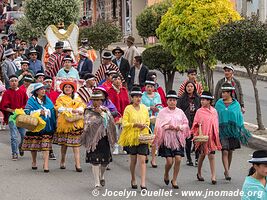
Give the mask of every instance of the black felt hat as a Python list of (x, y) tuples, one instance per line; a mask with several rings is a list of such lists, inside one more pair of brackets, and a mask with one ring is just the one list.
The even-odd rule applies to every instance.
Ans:
[(258, 150), (254, 152), (251, 159), (247, 161), (250, 163), (261, 164), (267, 164), (267, 151), (265, 150)]
[(136, 86), (134, 86), (131, 91), (130, 94), (132, 96), (142, 96), (142, 92), (140, 87)]
[(215, 99), (214, 98), (212, 95), (209, 91), (203, 91), (202, 96), (201, 94), (201, 98), (211, 100)]
[(169, 98), (173, 98), (178, 99), (178, 98), (177, 94), (175, 90), (169, 90), (166, 96), (167, 100)]

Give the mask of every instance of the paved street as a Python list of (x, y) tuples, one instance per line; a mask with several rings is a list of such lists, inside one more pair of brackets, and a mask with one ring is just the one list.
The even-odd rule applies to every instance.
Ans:
[[(43, 200), (47, 199), (54, 200), (68, 200), (77, 199), (81, 200), (96, 199), (104, 199), (101, 195), (105, 193), (105, 189), (100, 190), (100, 198), (92, 197), (92, 191), (94, 187), (93, 177), (90, 166), (84, 162), (85, 153), (82, 147), (82, 164), (83, 172), (79, 173), (75, 172), (73, 155), (71, 149), (68, 150), (67, 160), (66, 165), (67, 169), (63, 170), (59, 169), (59, 160), (49, 162), (50, 174), (43, 173), (42, 166), (41, 154), (38, 154), (38, 171), (31, 171), (31, 160), (30, 153), (26, 152), (24, 157), (15, 162), (10, 159), (10, 153), (9, 136), (7, 131), (0, 131), (0, 175), (1, 179), (0, 188), (1, 199), (6, 200)], [(220, 153), (216, 153), (217, 185), (211, 185), (210, 180), (208, 160), (204, 160), (203, 175), (206, 180), (205, 182), (198, 182), (196, 179), (196, 167), (189, 167), (185, 165), (185, 158), (183, 161), (178, 181), (180, 188), (178, 191), (172, 191), (171, 186), (167, 187), (163, 182), (164, 158), (158, 158), (158, 163), (159, 167), (156, 169), (152, 169), (149, 163), (147, 169), (147, 186), (150, 191), (159, 191), (160, 188), (172, 192), (172, 196), (155, 197), (145, 197), (148, 199), (162, 199), (166, 197), (169, 199), (176, 199), (193, 200), (197, 197), (182, 197), (181, 193), (185, 191), (202, 191), (204, 196), (198, 197), (196, 199), (213, 199), (224, 200), (228, 199), (235, 200), (240, 199), (240, 197), (223, 197), (215, 196), (209, 198), (205, 198), (205, 191), (235, 191), (240, 190), (245, 177), (250, 166), (247, 162), (253, 150), (249, 148), (243, 147), (235, 152), (231, 173), (232, 178), (231, 182), (224, 180), (221, 160), (220, 159)], [(106, 172), (106, 188), (111, 191), (132, 191), (130, 188), (130, 173), (128, 167), (128, 156), (124, 155), (114, 156), (114, 162), (110, 165), (112, 170)], [(53, 146), (58, 158), (59, 158), (59, 146)], [(112, 196), (105, 199), (127, 199), (125, 197), (116, 197)], [(141, 198), (140, 189), (137, 193), (137, 199)]]
[[(92, 195), (93, 190), (95, 195), (99, 194), (94, 189), (94, 183), (90, 165), (84, 162), (85, 153), (82, 147), (82, 164), (83, 172), (79, 173), (75, 172), (74, 161), (72, 150), (68, 150), (66, 170), (59, 170), (59, 160), (55, 161), (50, 161), (49, 166), (50, 170), (50, 174), (44, 174), (42, 168), (42, 158), (40, 153), (38, 156), (38, 171), (31, 171), (31, 157), (29, 152), (26, 152), (24, 157), (15, 162), (10, 160), (10, 140), (8, 131), (0, 131), (0, 175), (1, 179), (0, 186), (0, 191), (1, 199), (10, 200), (42, 200), (46, 199), (57, 200), (66, 200), (77, 199), (81, 200), (94, 199), (126, 199), (128, 194), (130, 199), (136, 197), (141, 200), (142, 196), (139, 189), (136, 194), (130, 187), (130, 177), (128, 156), (124, 155), (114, 156), (114, 160), (111, 166), (111, 171), (106, 172), (106, 187), (102, 189), (97, 198)], [(154, 194), (149, 193), (150, 197), (144, 195), (143, 199), (160, 199), (164, 198), (173, 199), (183, 199), (187, 200), (196, 199), (214, 199), (223, 200), (229, 199), (236, 200), (241, 198), (238, 196), (223, 197), (217, 192), (227, 191), (238, 192), (241, 188), (245, 177), (250, 167), (247, 161), (254, 150), (243, 146), (242, 149), (235, 152), (231, 171), (232, 181), (228, 182), (224, 180), (220, 152), (216, 154), (217, 185), (213, 186), (210, 182), (208, 160), (206, 159), (203, 168), (203, 175), (206, 180), (204, 183), (196, 181), (196, 167), (189, 167), (185, 165), (185, 158), (183, 161), (178, 181), (180, 188), (178, 191), (171, 190), (171, 186), (166, 187), (163, 181), (164, 162), (164, 158), (158, 158), (158, 163), (159, 167), (153, 170), (148, 163), (147, 180), (147, 186)], [(245, 121), (256, 124), (256, 118), (254, 94), (250, 80), (246, 78), (238, 77), (242, 84), (246, 109)], [(265, 94), (267, 89), (266, 82), (259, 81), (258, 85), (261, 102), (263, 118), (265, 124), (267, 127), (267, 98)], [(177, 73), (175, 78), (174, 89), (176, 90), (186, 77)], [(181, 193), (188, 191), (197, 191), (201, 192), (200, 197), (192, 196), (185, 196)], [(214, 78), (215, 84), (224, 74), (215, 72)], [(158, 72), (158, 82), (164, 87), (163, 76)], [(60, 150), (58, 146), (53, 146), (58, 159), (60, 154)], [(110, 198), (102, 196), (106, 193), (105, 188), (109, 190)], [(96, 71), (100, 61), (96, 61), (94, 71)], [(115, 191), (121, 192), (122, 197), (117, 197)], [(206, 198), (206, 192), (215, 193)], [(159, 192), (161, 196), (155, 193)]]

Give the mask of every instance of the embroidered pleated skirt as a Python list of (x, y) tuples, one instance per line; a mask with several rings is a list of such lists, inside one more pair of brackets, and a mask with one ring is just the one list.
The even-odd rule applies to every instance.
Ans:
[(53, 137), (53, 142), (54, 144), (63, 145), (70, 147), (80, 147), (81, 145), (81, 136), (83, 129), (79, 129), (79, 130), (68, 132), (56, 132)]
[(32, 132), (26, 132), (26, 134), (24, 138), (22, 146), (22, 150), (27, 151), (48, 151), (52, 149), (52, 143), (53, 133), (41, 133), (43, 134)]

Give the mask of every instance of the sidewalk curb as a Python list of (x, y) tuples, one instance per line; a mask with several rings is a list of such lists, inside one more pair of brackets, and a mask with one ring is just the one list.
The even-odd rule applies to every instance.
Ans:
[[(248, 72), (242, 71), (237, 69), (236, 71), (236, 68), (234, 73), (236, 76), (245, 77), (249, 77), (247, 73)], [(266, 81), (267, 83), (267, 76), (259, 74), (258, 76), (258, 80), (262, 81)], [(217, 65), (214, 70), (215, 71), (220, 72), (224, 72), (223, 68)]]
[[(255, 149), (267, 149), (267, 138), (263, 137), (259, 136), (261, 135), (256, 135), (252, 133), (252, 137), (250, 138), (248, 142), (248, 146)], [(246, 122), (244, 123), (246, 127), (250, 127), (252, 129), (257, 129), (258, 127), (257, 125), (250, 123)]]

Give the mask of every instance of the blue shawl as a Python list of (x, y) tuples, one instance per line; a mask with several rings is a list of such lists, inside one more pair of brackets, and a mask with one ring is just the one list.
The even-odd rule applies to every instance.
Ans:
[(56, 116), (54, 106), (51, 100), (45, 95), (45, 100), (43, 104), (41, 104), (37, 101), (36, 97), (33, 96), (29, 98), (27, 103), (25, 107), (25, 113), (30, 115), (31, 111), (34, 111), (45, 108), (50, 110), (51, 114), (51, 117), (39, 116), (46, 122), (46, 126), (40, 133), (40, 134), (47, 133), (51, 133), (55, 131), (56, 127)]
[(243, 116), (241, 111), (241, 107), (237, 100), (233, 98), (233, 102), (227, 107), (225, 105), (223, 99), (219, 99), (216, 104), (215, 107), (218, 113), (219, 119), (219, 132), (220, 138), (228, 138), (232, 137), (240, 140), (242, 144), (246, 144), (248, 143), (248, 139), (251, 137), (251, 133), (247, 130), (245, 129)]

